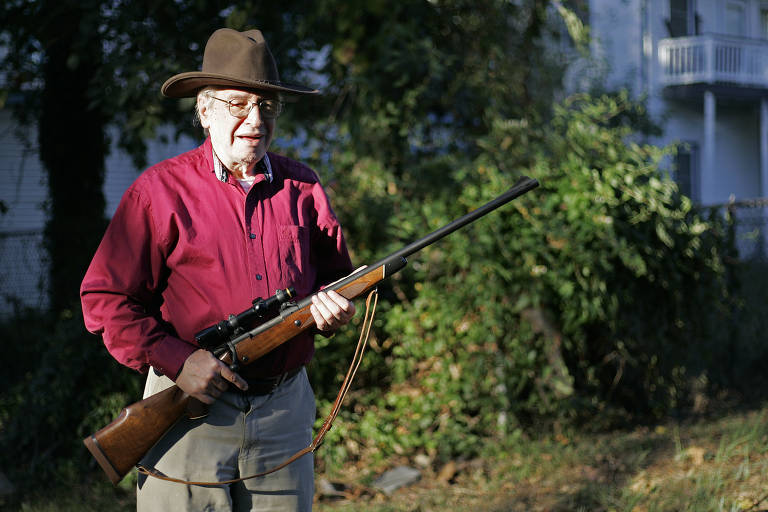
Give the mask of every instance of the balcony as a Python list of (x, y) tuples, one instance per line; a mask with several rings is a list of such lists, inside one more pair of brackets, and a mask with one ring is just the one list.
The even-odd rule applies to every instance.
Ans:
[(661, 72), (661, 83), (665, 86), (683, 86), (697, 84), (712, 84), (757, 89), (768, 89), (768, 41), (713, 34), (695, 36), (663, 39), (658, 42), (658, 53)]

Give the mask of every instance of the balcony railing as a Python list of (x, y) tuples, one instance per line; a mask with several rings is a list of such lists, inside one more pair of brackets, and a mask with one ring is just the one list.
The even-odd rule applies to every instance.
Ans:
[(659, 41), (658, 50), (662, 84), (666, 86), (677, 85), (686, 85), (698, 83), (717, 84), (728, 84), (745, 87), (768, 88), (768, 41), (710, 34), (697, 36), (663, 39)]

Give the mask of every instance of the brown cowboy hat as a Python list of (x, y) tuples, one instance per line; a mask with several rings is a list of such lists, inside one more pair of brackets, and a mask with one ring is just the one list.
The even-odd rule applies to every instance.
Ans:
[(201, 71), (181, 73), (169, 78), (160, 89), (165, 97), (178, 98), (195, 96), (198, 90), (210, 85), (252, 89), (279, 93), (291, 96), (319, 94), (318, 90), (299, 85), (291, 84), (280, 81), (275, 61), (260, 30), (250, 30), (242, 32), (227, 28), (214, 31), (206, 44)]

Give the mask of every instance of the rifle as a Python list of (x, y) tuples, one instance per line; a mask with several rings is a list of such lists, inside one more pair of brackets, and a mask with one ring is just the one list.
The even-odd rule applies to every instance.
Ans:
[[(199, 417), (201, 403), (174, 385), (165, 390), (124, 408), (115, 420), (97, 432), (85, 438), (83, 442), (112, 482), (117, 484), (185, 413), (190, 417)], [(234, 368), (250, 363), (302, 332), (314, 326), (314, 320), (310, 311), (311, 297), (295, 302), (290, 301), (293, 292), (289, 289), (279, 290), (272, 298), (254, 300), (252, 308), (197, 333), (196, 338), (201, 347), (212, 351), (214, 355)], [(406, 257), (418, 251), (538, 186), (538, 180), (523, 176), (506, 192), (488, 203), (393, 253), (374, 264), (360, 269), (343, 279), (328, 286), (324, 290), (333, 290), (348, 299), (353, 299), (372, 289), (381, 281), (405, 267), (407, 263)], [(243, 327), (263, 318), (269, 319), (249, 330)]]

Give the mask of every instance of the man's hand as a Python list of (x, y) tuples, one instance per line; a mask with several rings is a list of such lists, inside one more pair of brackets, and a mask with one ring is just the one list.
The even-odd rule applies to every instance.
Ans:
[(206, 404), (212, 404), (222, 393), (228, 389), (230, 382), (242, 390), (247, 390), (248, 386), (245, 380), (232, 370), (224, 363), (207, 350), (199, 349), (191, 354), (186, 360), (176, 381), (177, 386), (189, 395)]
[(356, 311), (354, 303), (334, 291), (325, 292), (321, 291), (312, 297), (312, 303), (310, 309), (317, 327), (321, 331), (333, 331), (348, 323), (353, 317)]

